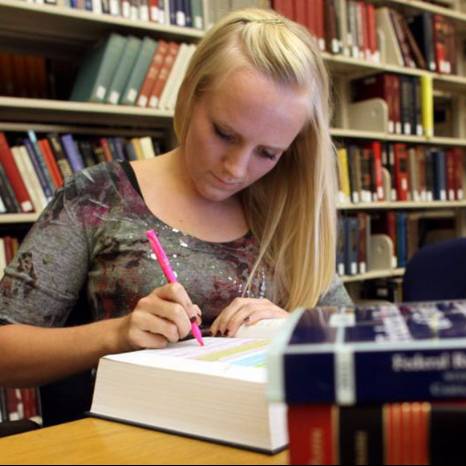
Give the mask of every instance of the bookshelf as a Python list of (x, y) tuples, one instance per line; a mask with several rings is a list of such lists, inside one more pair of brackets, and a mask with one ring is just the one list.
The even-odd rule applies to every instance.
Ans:
[[(204, 31), (170, 25), (157, 24), (57, 6), (31, 3), (19, 0), (0, 0), (0, 37), (6, 49), (17, 49), (19, 43), (22, 49), (31, 52), (47, 46), (58, 56), (74, 53), (80, 56), (89, 45), (112, 31), (128, 34), (147, 35), (156, 38), (173, 39), (196, 43), (203, 35)], [(138, 107), (15, 97), (0, 97), (0, 129), (6, 131), (22, 131), (31, 125), (36, 131), (74, 131), (78, 133), (99, 133), (110, 127), (115, 131), (153, 132), (153, 127), (168, 130), (171, 124), (172, 112)], [(322, 53), (335, 83), (335, 92), (338, 98), (348, 102), (348, 82), (353, 79), (379, 72), (389, 72), (413, 77), (431, 76), (435, 92), (452, 93), (458, 98), (457, 117), (458, 122), (466, 122), (465, 94), (466, 90), (466, 76), (464, 60), (459, 60), (457, 74), (453, 75), (395, 65), (383, 61), (377, 63), (340, 54)], [(341, 116), (332, 129), (332, 136), (338, 140), (348, 140), (396, 142), (451, 147), (466, 147), (466, 124), (458, 124), (456, 137), (433, 137), (392, 134), (385, 131), (368, 131), (351, 128), (348, 104), (342, 104)], [(340, 212), (349, 212), (387, 210), (429, 210), (452, 209), (461, 224), (466, 206), (466, 201), (435, 201), (431, 202), (383, 202), (339, 205)], [(388, 6), (404, 11), (426, 11), (452, 18), (458, 26), (458, 34), (464, 35), (466, 30), (466, 11), (461, 0), (446, 1), (444, 6), (413, 0), (404, 1), (390, 0), (383, 1), (368, 0), (376, 6)], [(0, 216), (0, 223), (9, 222), (16, 216)], [(346, 0), (337, 0), (341, 5)]]
[[(466, 69), (465, 58), (458, 46), (458, 68), (456, 74), (447, 74), (393, 64), (383, 60), (378, 63), (346, 55), (322, 52), (331, 75), (337, 104), (337, 115), (332, 130), (332, 136), (336, 141), (397, 143), (448, 148), (455, 147), (466, 148)], [(74, 57), (79, 61), (92, 45), (112, 32), (136, 36), (196, 43), (205, 33), (201, 30), (129, 19), (79, 10), (18, 0), (0, 0), (0, 48), (12, 52), (39, 53), (46, 49), (51, 56), (60, 59)], [(157, 137), (164, 136), (173, 141), (173, 136), (170, 132), (173, 114), (171, 110), (157, 110), (135, 106), (113, 105), (50, 99), (0, 96), (0, 130), (12, 134), (25, 132), (30, 129), (42, 133), (54, 132), (96, 135), (112, 134), (127, 137), (146, 135)], [(418, 78), (427, 77), (432, 78), (434, 98), (444, 97), (454, 101), (454, 126), (450, 137), (434, 133), (432, 137), (390, 133), (380, 125), (372, 130), (352, 127), (349, 84), (351, 80), (383, 72)], [(451, 201), (407, 201), (340, 204), (338, 208), (341, 214), (350, 215), (361, 213), (377, 214), (381, 212), (418, 212), (426, 218), (433, 217), (454, 220), (456, 235), (466, 235), (466, 199)], [(461, 41), (466, 38), (466, 6), (464, 1), (456, 0), (442, 2), (445, 7), (418, 0), (367, 0), (376, 7), (387, 6), (409, 14), (413, 12), (428, 12), (442, 15), (453, 20), (457, 28), (456, 33)], [(357, 297), (366, 281), (387, 278), (400, 279), (404, 272), (404, 267), (389, 267), (381, 269), (342, 277), (353, 297)], [(38, 213), (25, 214), (0, 214), (0, 224), (4, 229), (14, 225), (27, 226), (37, 219)], [(347, 0), (335, 0), (341, 7)]]
[[(466, 147), (466, 73), (463, 43), (466, 38), (466, 2), (454, 0), (446, 2), (444, 7), (426, 2), (414, 0), (368, 1), (376, 7), (391, 7), (405, 15), (427, 12), (444, 16), (454, 21), (458, 46), (456, 53), (457, 69), (454, 75), (405, 66), (389, 62), (383, 55), (379, 62), (353, 57), (351, 52), (336, 54), (324, 51), (324, 59), (333, 78), (334, 97), (337, 102), (336, 115), (332, 130), (332, 136), (336, 141), (363, 144), (375, 140), (383, 144), (392, 143), (400, 143), (410, 146), (435, 147), (446, 151), (453, 147), (462, 148)], [(428, 77), (432, 80), (434, 109), (438, 99), (450, 99), (453, 103), (453, 123), (449, 134), (445, 135), (434, 129), (433, 136), (405, 134), (394, 134), (389, 131), (384, 122), (370, 121), (369, 115), (377, 117), (381, 114), (380, 109), (368, 106), (361, 109), (362, 119), (357, 115), (351, 105), (351, 96), (350, 81), (377, 74), (389, 73), (416, 78)], [(415, 201), (340, 203), (338, 208), (341, 215), (357, 215), (361, 212), (371, 213), (388, 212), (416, 212), (431, 217), (454, 219), (456, 236), (466, 236), (465, 219), (466, 206), (464, 199), (452, 201)], [(403, 277), (404, 267), (398, 267), (344, 276), (342, 278), (353, 297), (358, 298), (366, 280)], [(337, 2), (341, 8), (342, 2)], [(370, 124), (371, 130), (366, 129)]]

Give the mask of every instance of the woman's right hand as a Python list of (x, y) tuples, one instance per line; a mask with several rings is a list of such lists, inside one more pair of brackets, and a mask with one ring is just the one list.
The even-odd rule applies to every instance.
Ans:
[(140, 299), (132, 312), (126, 316), (121, 318), (121, 324), (119, 328), (118, 345), (121, 352), (147, 348), (163, 348), (170, 342), (176, 342), (188, 335), (191, 329), (191, 321), (194, 317), (197, 323), (201, 325), (201, 311), (199, 307), (193, 304), (184, 287), (178, 283), (171, 283), (159, 288), (154, 289), (150, 294)]

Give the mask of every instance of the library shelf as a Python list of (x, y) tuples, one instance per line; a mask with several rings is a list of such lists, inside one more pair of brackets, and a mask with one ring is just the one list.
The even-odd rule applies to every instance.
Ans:
[[(369, 0), (377, 6), (379, 4), (391, 5), (403, 8), (407, 8), (439, 14), (454, 20), (466, 29), (466, 12), (459, 11), (456, 9), (438, 5), (424, 1), (416, 0)], [(448, 3), (453, 7), (455, 2)]]
[(8, 213), (6, 214), (0, 214), (0, 224), (9, 224), (30, 223), (34, 223), (38, 218), (40, 214), (38, 213)]
[(377, 63), (358, 59), (342, 55), (335, 55), (325, 52), (323, 56), (331, 71), (337, 73), (353, 73), (359, 77), (365, 74), (371, 74), (377, 72), (387, 72), (421, 77), (422, 76), (431, 76), (434, 82), (436, 88), (447, 90), (454, 92), (466, 92), (466, 76), (445, 74), (438, 73), (416, 68), (402, 67), (385, 63)]
[(400, 277), (404, 275), (405, 269), (403, 268), (398, 268), (396, 269), (371, 271), (366, 273), (350, 276), (342, 276), (341, 279), (344, 283), (358, 282), (368, 280), (383, 278)]
[[(55, 42), (83, 45), (93, 43), (96, 39), (107, 35), (109, 31), (126, 33), (154, 35), (160, 38), (182, 40), (190, 42), (197, 41), (206, 33), (202, 30), (178, 26), (158, 24), (153, 22), (137, 20), (132, 20), (121, 17), (94, 13), (89, 11), (44, 4), (31, 3), (19, 0), (0, 0), (0, 31), (2, 38), (17, 37), (24, 39), (28, 37), (35, 38), (37, 42), (43, 39)], [(43, 28), (45, 19), (48, 28)]]
[(13, 97), (0, 97), (0, 120), (13, 121), (33, 121), (42, 123), (47, 122), (68, 122), (74, 124), (94, 124), (105, 126), (118, 125), (128, 127), (150, 127), (159, 126), (167, 127), (171, 125), (173, 116), (173, 111), (160, 110), (130, 106), (56, 100)]
[(459, 147), (466, 147), (466, 139), (451, 137), (435, 137), (429, 138), (421, 136), (413, 136), (409, 135), (393, 134), (382, 132), (365, 131), (336, 128), (332, 128), (331, 133), (332, 137), (337, 138), (362, 139), (371, 140), (377, 140), (391, 142), (403, 142), (415, 144), (424, 144)]
[(356, 211), (367, 210), (384, 210), (388, 209), (393, 210), (398, 210), (413, 209), (417, 210), (432, 209), (459, 208), (457, 209), (466, 208), (466, 200), (461, 201), (440, 201), (418, 202), (408, 202), (404, 201), (394, 202), (377, 202), (369, 203), (347, 204), (342, 204), (338, 205), (338, 210), (343, 211), (358, 210)]

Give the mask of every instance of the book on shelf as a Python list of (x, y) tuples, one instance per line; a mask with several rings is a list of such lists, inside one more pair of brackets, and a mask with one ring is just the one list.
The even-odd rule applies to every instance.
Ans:
[(127, 39), (121, 35), (116, 33), (111, 33), (108, 37), (98, 42), (86, 55), (80, 67), (71, 93), (70, 100), (86, 102), (94, 102), (99, 103), (104, 102), (105, 97), (111, 84), (126, 45)]
[(142, 83), (137, 100), (137, 105), (141, 107), (147, 107), (151, 91), (156, 81), (164, 62), (165, 55), (167, 54), (169, 46), (167, 42), (163, 40), (159, 40), (157, 48), (152, 58), (152, 60)]
[(157, 47), (157, 41), (149, 37), (145, 37), (142, 42), (139, 53), (129, 76), (121, 96), (119, 103), (123, 105), (135, 105), (139, 92)]
[(139, 54), (142, 43), (141, 39), (131, 36), (129, 36), (126, 41), (123, 53), (112, 79), (107, 94), (106, 92), (105, 102), (113, 104), (118, 104), (128, 79)]
[(284, 405), (268, 403), (266, 399), (266, 378), (265, 359), (270, 340), (280, 329), (286, 319), (263, 320), (256, 325), (240, 329), (237, 336), (232, 338), (204, 337), (205, 346), (200, 346), (194, 339), (169, 345), (164, 349), (139, 351), (102, 357), (99, 363), (91, 410), (91, 415), (170, 432), (270, 453), (283, 449), (287, 444)]
[(4, 133), (0, 131), (0, 161), (10, 182), (17, 200), (20, 205), (23, 212), (27, 213), (33, 210), (32, 202), (23, 180), (16, 164), (12, 153), (7, 141)]
[[(464, 150), (459, 147), (448, 148), (402, 143), (382, 143), (377, 140), (367, 144), (343, 143), (338, 141), (337, 158), (340, 206), (343, 208), (347, 205), (363, 203), (376, 203), (382, 201), (399, 202), (403, 201), (418, 202), (445, 201), (460, 201), (464, 199), (464, 185), (465, 163)], [(388, 184), (384, 186), (384, 178)]]

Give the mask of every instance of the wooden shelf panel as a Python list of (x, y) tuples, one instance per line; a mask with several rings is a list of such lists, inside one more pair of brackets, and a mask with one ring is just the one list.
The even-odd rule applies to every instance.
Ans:
[(466, 208), (466, 201), (442, 201), (420, 202), (401, 202), (382, 202), (366, 203), (352, 204), (338, 205), (338, 210), (342, 211), (361, 210), (384, 210), (388, 209), (393, 210), (416, 209), (442, 209), (449, 208), (451, 209)]
[(344, 283), (358, 282), (361, 281), (381, 278), (400, 277), (404, 275), (405, 269), (403, 268), (397, 268), (399, 269), (385, 270), (380, 270), (368, 272), (364, 274), (360, 274), (352, 276), (342, 276), (341, 278)]
[(129, 20), (125, 18), (101, 14), (100, 15), (87, 11), (55, 6), (32, 4), (18, 0), (0, 0), (0, 39), (4, 47), (18, 47), (21, 43), (30, 51), (43, 51), (44, 46), (48, 46), (50, 52), (53, 48), (63, 49), (62, 54), (78, 53), (100, 38), (106, 36), (111, 32), (117, 32), (139, 36), (147, 35), (164, 39), (192, 42), (196, 42), (204, 35), (204, 31), (188, 28), (166, 25), (160, 25), (155, 23), (137, 20)]
[(400, 74), (415, 76), (420, 76), (427, 75), (432, 76), (436, 88), (453, 92), (461, 93), (466, 91), (466, 76), (450, 75), (430, 72), (430, 71), (387, 64), (379, 64), (340, 55), (334, 55), (324, 52), (323, 57), (330, 70), (338, 74), (346, 74), (351, 73), (355, 77), (359, 77), (372, 74), (376, 72), (390, 72)]
[(30, 213), (26, 214), (0, 214), (0, 224), (9, 224), (28, 223), (32, 223), (36, 221), (38, 219), (39, 215), (38, 213)]
[(164, 132), (155, 128), (147, 128), (143, 129), (135, 128), (117, 128), (113, 127), (109, 128), (66, 125), (52, 124), (44, 124), (35, 122), (21, 123), (23, 122), (13, 123), (0, 121), (0, 131), (15, 132), (26, 132), (30, 130), (43, 133), (64, 133), (83, 134), (109, 136), (133, 137), (144, 136), (164, 137)]
[(339, 138), (350, 138), (359, 139), (378, 140), (391, 142), (403, 142), (417, 144), (442, 145), (443, 146), (455, 146), (466, 147), (466, 139), (438, 137), (429, 138), (416, 136), (399, 135), (376, 132), (352, 130), (337, 128), (332, 128), (331, 133), (332, 137)]
[(173, 112), (128, 106), (116, 106), (108, 104), (100, 104), (53, 100), (9, 97), (0, 97), (0, 121), (35, 122), (43, 124), (52, 123), (60, 124), (67, 123), (85, 125), (99, 125), (100, 127), (123, 126), (127, 128), (135, 127), (139, 128), (170, 127), (172, 124)]
[(460, 12), (451, 8), (446, 7), (437, 5), (430, 3), (418, 0), (369, 0), (376, 4), (384, 4), (390, 6), (395, 6), (423, 11), (440, 14), (456, 21), (463, 31), (466, 30), (466, 12)]

